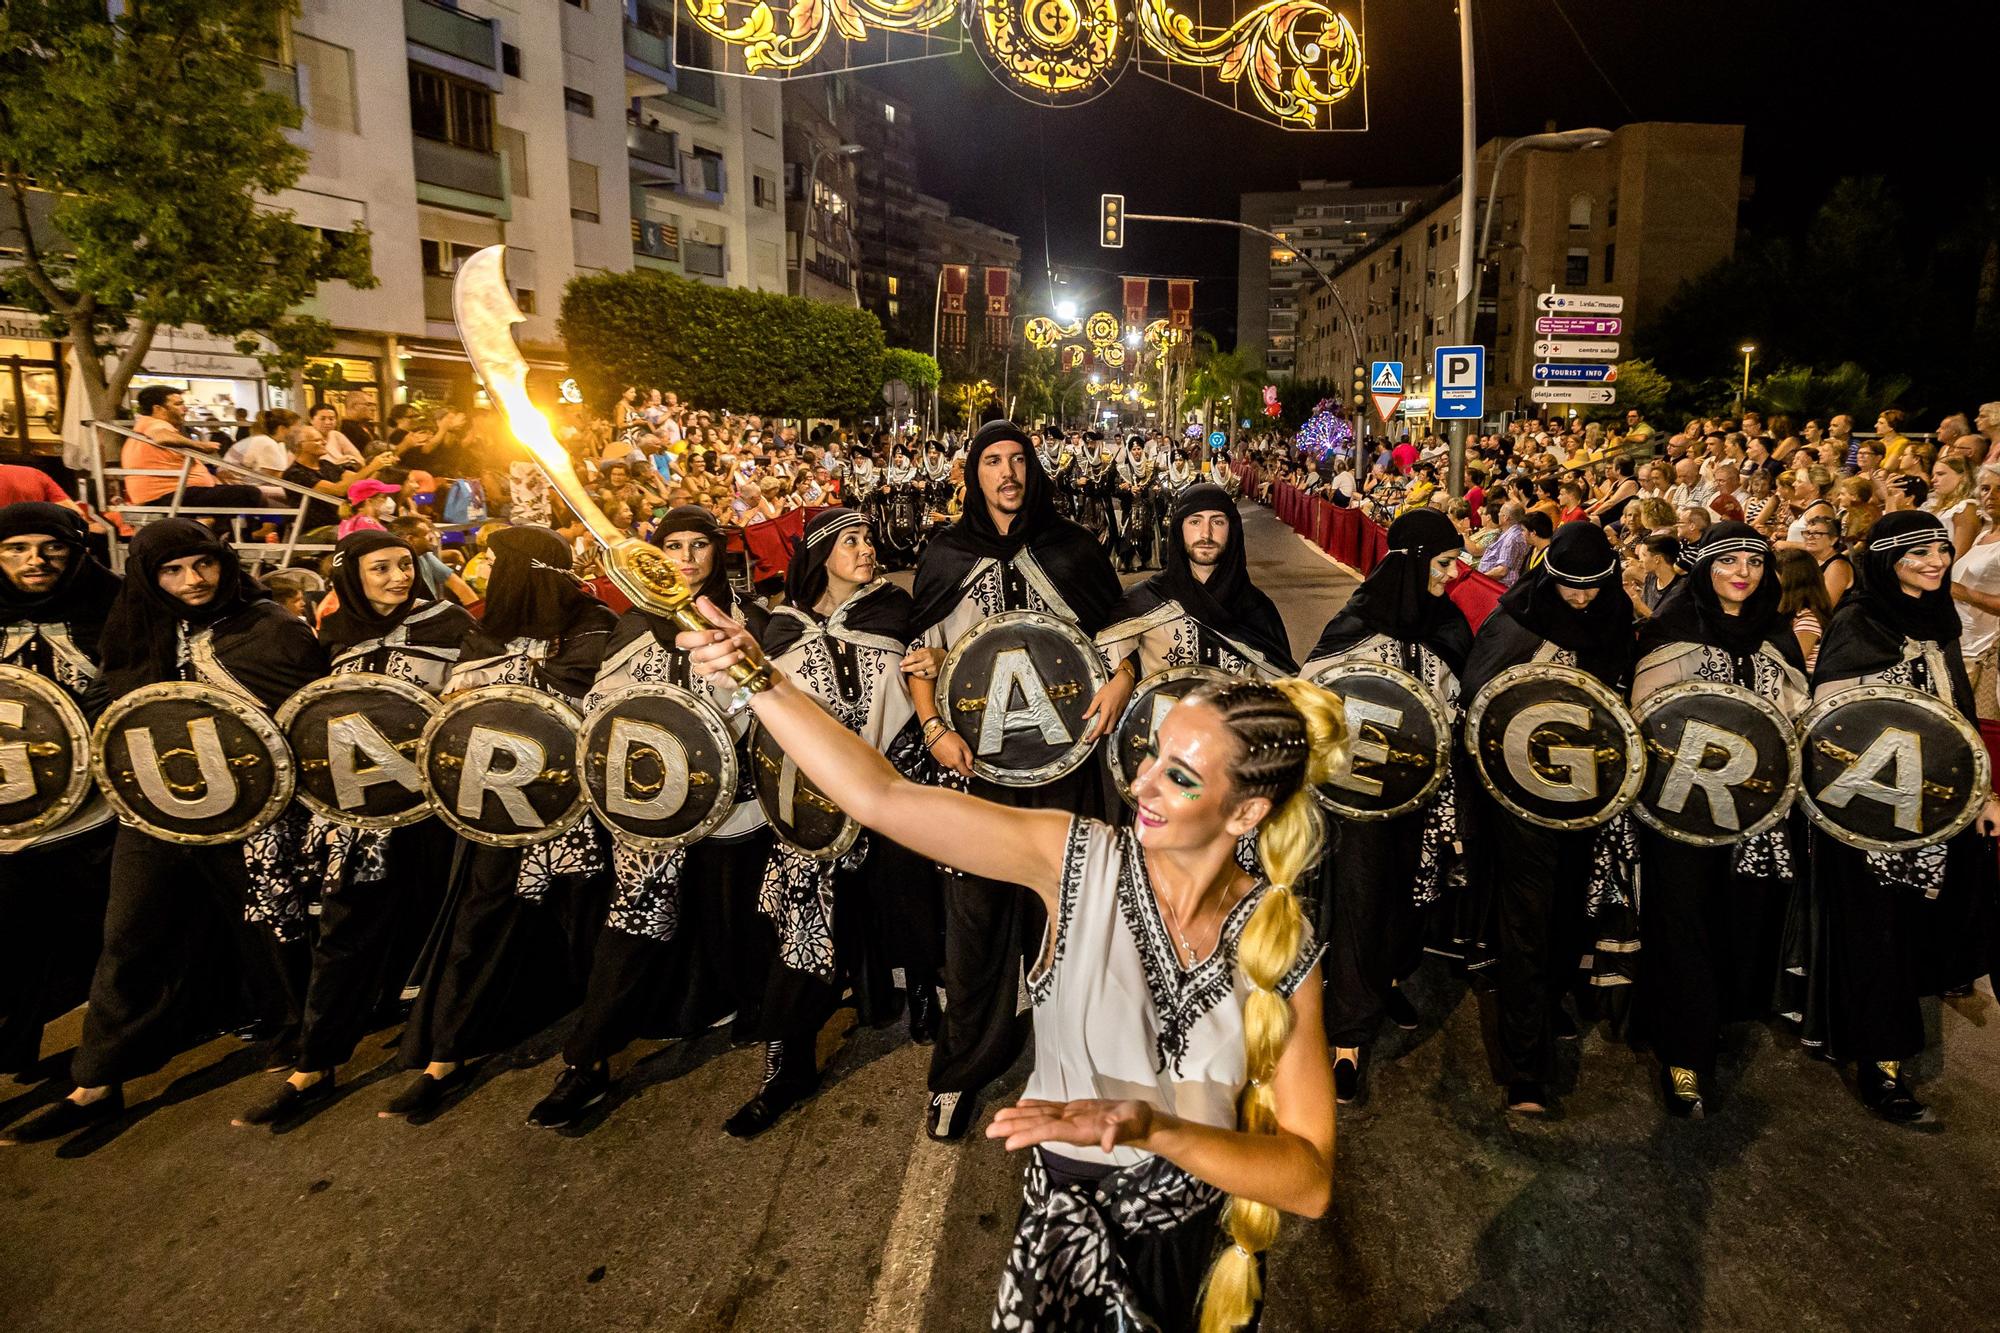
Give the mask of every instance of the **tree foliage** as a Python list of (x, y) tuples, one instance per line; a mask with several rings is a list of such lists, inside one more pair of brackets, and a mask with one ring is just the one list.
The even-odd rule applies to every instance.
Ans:
[(903, 348), (888, 348), (883, 352), (881, 374), (884, 385), (892, 380), (901, 380), (914, 392), (930, 391), (938, 387), (941, 378), (939, 362), (929, 354)]
[(1617, 400), (1615, 411), (1602, 414), (1609, 418), (1621, 419), (1628, 410), (1637, 409), (1643, 417), (1657, 425), (1675, 386), (1651, 362), (1643, 359), (1631, 359), (1617, 363), (1615, 385)]
[(1904, 377), (1874, 377), (1856, 363), (1846, 362), (1827, 372), (1808, 367), (1786, 366), (1752, 385), (1751, 405), (1770, 415), (1787, 414), (1798, 425), (1812, 418), (1825, 422), (1832, 414), (1849, 413), (1862, 430), (1870, 427), (1879, 411), (1899, 404), (1911, 385)]
[(653, 270), (579, 276), (566, 286), (558, 327), (587, 400), (608, 408), (626, 385), (667, 388), (701, 405), (787, 417), (853, 418), (867, 413), (876, 402), (885, 379), (883, 331), (875, 317), (868, 312), (790, 296), (708, 286)]
[(0, 277), (0, 293), (49, 316), (52, 326), (73, 338), (94, 413), (111, 416), (160, 326), (199, 325), (283, 372), (332, 345), (329, 325), (299, 310), (324, 280), (374, 286), (366, 233), (328, 237), (261, 201), (297, 182), (309, 158), (285, 133), (301, 122), (292, 99), (266, 89), (266, 54), (276, 54), (285, 8), (262, 0), (157, 0), (109, 7), (101, 0), (10, 0), (0, 7), (0, 232), (22, 261)]

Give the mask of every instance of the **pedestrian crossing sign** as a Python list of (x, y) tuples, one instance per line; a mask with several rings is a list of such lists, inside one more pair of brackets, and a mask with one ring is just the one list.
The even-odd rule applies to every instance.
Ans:
[(1370, 381), (1370, 394), (1388, 394), (1401, 395), (1404, 391), (1404, 377), (1403, 364), (1399, 361), (1374, 361), (1371, 366)]

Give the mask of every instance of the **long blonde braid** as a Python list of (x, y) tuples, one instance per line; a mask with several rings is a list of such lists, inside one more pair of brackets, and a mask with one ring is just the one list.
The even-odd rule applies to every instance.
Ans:
[[(1253, 988), (1244, 1005), (1246, 1083), (1238, 1099), (1238, 1129), (1268, 1135), (1278, 1130), (1273, 1076), (1292, 1029), (1292, 1010), (1276, 987), (1298, 961), (1306, 924), (1294, 886), (1318, 861), (1324, 841), (1324, 823), (1313, 787), (1329, 779), (1345, 756), (1348, 738), (1341, 699), (1319, 686), (1294, 678), (1274, 682), (1240, 681), (1196, 692), (1198, 697), (1218, 710), (1243, 749), (1230, 775), (1240, 797), (1270, 797), (1274, 806), (1258, 829), (1259, 855), (1269, 886), (1244, 929), (1237, 947), (1237, 962)], [(1279, 1218), (1276, 1208), (1246, 1198), (1231, 1197), (1222, 1218), (1232, 1244), (1217, 1257), (1205, 1282), (1199, 1333), (1231, 1333), (1248, 1323), (1262, 1296), (1257, 1257), (1275, 1241)]]

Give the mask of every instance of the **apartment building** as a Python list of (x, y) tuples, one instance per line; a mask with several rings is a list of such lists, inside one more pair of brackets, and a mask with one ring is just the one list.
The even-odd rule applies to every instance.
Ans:
[(1407, 211), (1429, 191), (1400, 188), (1358, 188), (1348, 181), (1306, 180), (1294, 191), (1247, 193), (1240, 197), (1240, 220), (1284, 238), (1280, 244), (1250, 233), (1242, 233), (1239, 244), (1237, 347), (1275, 377), (1293, 375), (1299, 298), (1316, 283), (1306, 260), (1330, 271), (1400, 223)]

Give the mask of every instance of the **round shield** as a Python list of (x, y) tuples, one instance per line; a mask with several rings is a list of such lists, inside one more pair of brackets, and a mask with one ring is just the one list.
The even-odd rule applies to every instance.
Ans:
[(471, 690), (444, 704), (423, 731), (418, 764), (432, 793), (435, 810), (447, 825), (471, 841), (500, 846), (525, 846), (555, 837), (574, 825), (584, 814), (585, 800), (577, 769), (577, 738), (582, 721), (570, 705), (538, 689), (517, 685), (491, 685)]
[(36, 671), (0, 665), (0, 840), (32, 837), (62, 824), (82, 807), (91, 789), (89, 726), (81, 711), (64, 688)]
[(584, 794), (602, 822), (625, 841), (647, 850), (671, 850), (703, 838), (730, 814), (739, 772), (733, 737), (719, 709), (703, 695), (663, 682), (630, 686), (604, 698), (583, 718), (579, 746)]
[(1523, 664), (1501, 671), (1478, 692), (1467, 714), (1467, 738), (1483, 785), (1505, 809), (1531, 823), (1552, 829), (1575, 830), (1598, 826), (1624, 811), (1636, 797), (1645, 772), (1639, 732), (1621, 699), (1596, 678), (1575, 668), (1545, 664)]
[(188, 845), (213, 845), (239, 841), (254, 835), (275, 820), (293, 796), (295, 777), (291, 753), (281, 730), (247, 698), (203, 683), (175, 681), (145, 686), (113, 702), (98, 720), (90, 739), (96, 778), (108, 802), (124, 821), (161, 840)]
[(1700, 846), (1724, 845), (1760, 834), (1786, 816), (1797, 792), (1799, 756), (1795, 730), (1775, 703), (1749, 690), (1730, 683), (1690, 680), (1654, 692), (1636, 709), (1634, 717), (1646, 751), (1645, 775), (1633, 813), (1667, 838)]
[(1435, 792), (1446, 775), (1451, 741), (1450, 726), (1432, 691), (1413, 675), (1385, 664), (1363, 661), (1331, 663), (1313, 681), (1342, 698), (1349, 735), (1348, 758), (1341, 771), (1316, 789), (1321, 804), (1336, 814), (1356, 820), (1388, 820), (1415, 810)]
[(1035, 786), (1066, 774), (1083, 762), (1090, 749), (1084, 717), (1093, 696), (1106, 680), (1102, 658), (1094, 644), (1075, 624), (1041, 612), (1015, 611), (992, 615), (965, 634), (946, 657), (937, 682), (945, 720), (972, 749), (975, 775), (1002, 786)]
[(1923, 691), (1900, 686), (1868, 685), (1845, 690), (1817, 703), (1801, 718), (1801, 793), (1807, 814), (1818, 827), (1844, 843), (1869, 851), (1908, 850), (1948, 839), (1978, 817), (1990, 788), (1990, 759), (1979, 735), (1956, 708)]
[(361, 828), (391, 829), (427, 818), (433, 812), (416, 759), (423, 731), (440, 706), (431, 694), (410, 682), (368, 672), (334, 674), (304, 686), (281, 706), (275, 718), (289, 740), (296, 766), (298, 798), (312, 811), (333, 822)]
[(817, 860), (837, 860), (853, 846), (861, 827), (817, 787), (761, 726), (752, 726), (749, 749), (757, 798), (776, 839), (793, 850)]
[(1228, 684), (1232, 675), (1214, 667), (1197, 665), (1162, 669), (1138, 683), (1104, 749), (1104, 760), (1119, 792), (1129, 804), (1135, 801), (1130, 787), (1156, 735), (1161, 722), (1177, 700), (1206, 684)]

